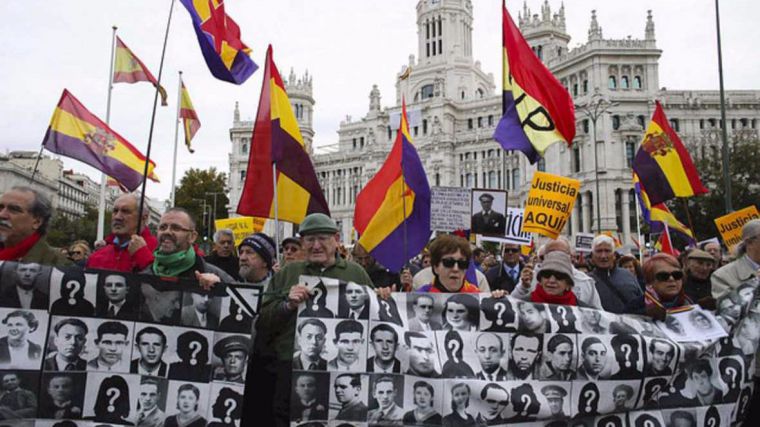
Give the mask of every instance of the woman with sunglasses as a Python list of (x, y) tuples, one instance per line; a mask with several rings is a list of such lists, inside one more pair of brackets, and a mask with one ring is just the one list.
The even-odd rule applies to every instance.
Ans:
[(645, 262), (643, 266), (643, 273), (646, 284), (645, 301), (647, 308), (652, 307), (658, 307), (666, 310), (686, 306), (694, 304), (685, 293), (683, 287), (683, 280), (684, 274), (681, 265), (675, 257), (665, 253), (657, 253)]
[(430, 246), (430, 254), (432, 270), (434, 276), (433, 282), (419, 288), (417, 292), (448, 293), (476, 293), (480, 292), (476, 284), (469, 283), (465, 281), (466, 272), (469, 266), (472, 253), (469, 242), (460, 237), (451, 235), (440, 235)]
[(529, 281), (522, 281), (520, 285), (516, 286), (511, 296), (517, 299), (539, 303), (546, 303), (571, 306), (579, 306), (578, 301), (572, 290), (574, 284), (571, 258), (567, 253), (560, 251), (553, 251), (546, 254), (539, 266), (540, 270), (537, 272), (537, 276), (538, 283), (534, 290), (530, 292), (530, 285)]

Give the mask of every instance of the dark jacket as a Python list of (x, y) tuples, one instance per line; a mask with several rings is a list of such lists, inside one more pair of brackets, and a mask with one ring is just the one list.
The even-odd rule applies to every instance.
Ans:
[(629, 271), (618, 267), (613, 267), (611, 270), (595, 269), (589, 274), (595, 281), (595, 285), (600, 297), (604, 311), (619, 314), (643, 314), (645, 307), (644, 296), (636, 279)]
[(516, 283), (506, 271), (503, 262), (502, 262), (488, 270), (485, 274), (487, 280), (491, 291), (498, 290), (505, 290), (511, 293), (519, 282), (519, 276), (522, 272), (524, 265), (521, 261), (519, 264), (518, 278)]
[(205, 261), (223, 270), (237, 281), (241, 281), (242, 279), (239, 274), (239, 262), (238, 258), (233, 255), (226, 257), (221, 257), (215, 252), (205, 257), (204, 256)]
[(56, 267), (72, 266), (72, 262), (67, 258), (57, 249), (52, 247), (47, 243), (46, 236), (42, 236), (34, 246), (18, 261), (25, 263), (37, 263), (43, 265), (48, 265)]
[(698, 279), (692, 276), (688, 271), (683, 286), (684, 291), (689, 298), (693, 301), (698, 301), (703, 298), (712, 296), (711, 290), (712, 286), (710, 278), (703, 280)]
[[(9, 345), (8, 341), (8, 337), (2, 337), (0, 340), (0, 364), (6, 364), (11, 362), (10, 355)], [(40, 359), (42, 352), (41, 346), (30, 341), (29, 340), (28, 355), (29, 359)]]
[[(11, 286), (4, 291), (0, 297), (1, 301), (0, 306), (11, 308), (22, 308), (18, 293), (16, 286)], [(29, 309), (33, 309), (48, 310), (49, 300), (48, 295), (35, 288), (33, 290), (31, 304)]]

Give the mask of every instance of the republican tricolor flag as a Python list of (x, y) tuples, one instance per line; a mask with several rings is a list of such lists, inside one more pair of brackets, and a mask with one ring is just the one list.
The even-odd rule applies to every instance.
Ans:
[(503, 6), (503, 115), (493, 135), (505, 150), (517, 150), (523, 152), (532, 164), (537, 162), (543, 155), (548, 146), (559, 141), (570, 145), (575, 135), (575, 118), (573, 101), (568, 92), (536, 56)]
[[(319, 212), (329, 214), (329, 209), (304, 143), (297, 120), (293, 111), (282, 79), (273, 60), (272, 47), (268, 46), (263, 83), (256, 120), (254, 127), (246, 177), (237, 211), (241, 215), (263, 218), (275, 218), (294, 223), (300, 223), (306, 215)], [(275, 204), (274, 192), (275, 184), (277, 189), (277, 198)], [(276, 178), (272, 177), (274, 163)]]
[(412, 143), (408, 125), (405, 102), (402, 101), (401, 121), (394, 144), (382, 167), (357, 196), (354, 214), (354, 226), (360, 236), (358, 243), (381, 264), (394, 272), (399, 272), (403, 266), (411, 257), (415, 256), (425, 247), (431, 234), (430, 223), (430, 210), (431, 196), (429, 184), (419, 156)]
[(117, 35), (114, 63), (113, 83), (134, 83), (144, 81), (152, 83), (158, 89), (162, 102), (162, 106), (167, 106), (167, 94), (164, 88), (158, 84), (157, 80), (137, 56), (127, 47)]

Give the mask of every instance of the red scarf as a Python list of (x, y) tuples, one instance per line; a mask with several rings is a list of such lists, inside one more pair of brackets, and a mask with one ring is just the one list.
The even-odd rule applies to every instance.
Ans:
[(41, 236), (39, 233), (35, 232), (15, 246), (11, 247), (3, 247), (0, 251), (0, 260), (5, 261), (17, 261), (24, 257), (33, 246), (40, 240)]
[(544, 290), (542, 286), (537, 285), (535, 289), (531, 294), (531, 301), (538, 303), (545, 303), (570, 306), (576, 306), (577, 302), (575, 294), (570, 290), (566, 291), (563, 295), (557, 296), (549, 294)]

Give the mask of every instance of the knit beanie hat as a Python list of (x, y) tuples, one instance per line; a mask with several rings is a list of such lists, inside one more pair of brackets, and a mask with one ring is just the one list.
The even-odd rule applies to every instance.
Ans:
[(559, 251), (553, 251), (544, 255), (544, 258), (540, 265), (539, 277), (540, 276), (540, 272), (545, 270), (552, 271), (566, 275), (572, 286), (573, 282), (572, 262), (570, 257), (567, 253)]
[(251, 235), (245, 238), (238, 247), (247, 246), (253, 249), (266, 263), (269, 268), (271, 268), (276, 255), (275, 243), (273, 239), (267, 235), (259, 232)]

